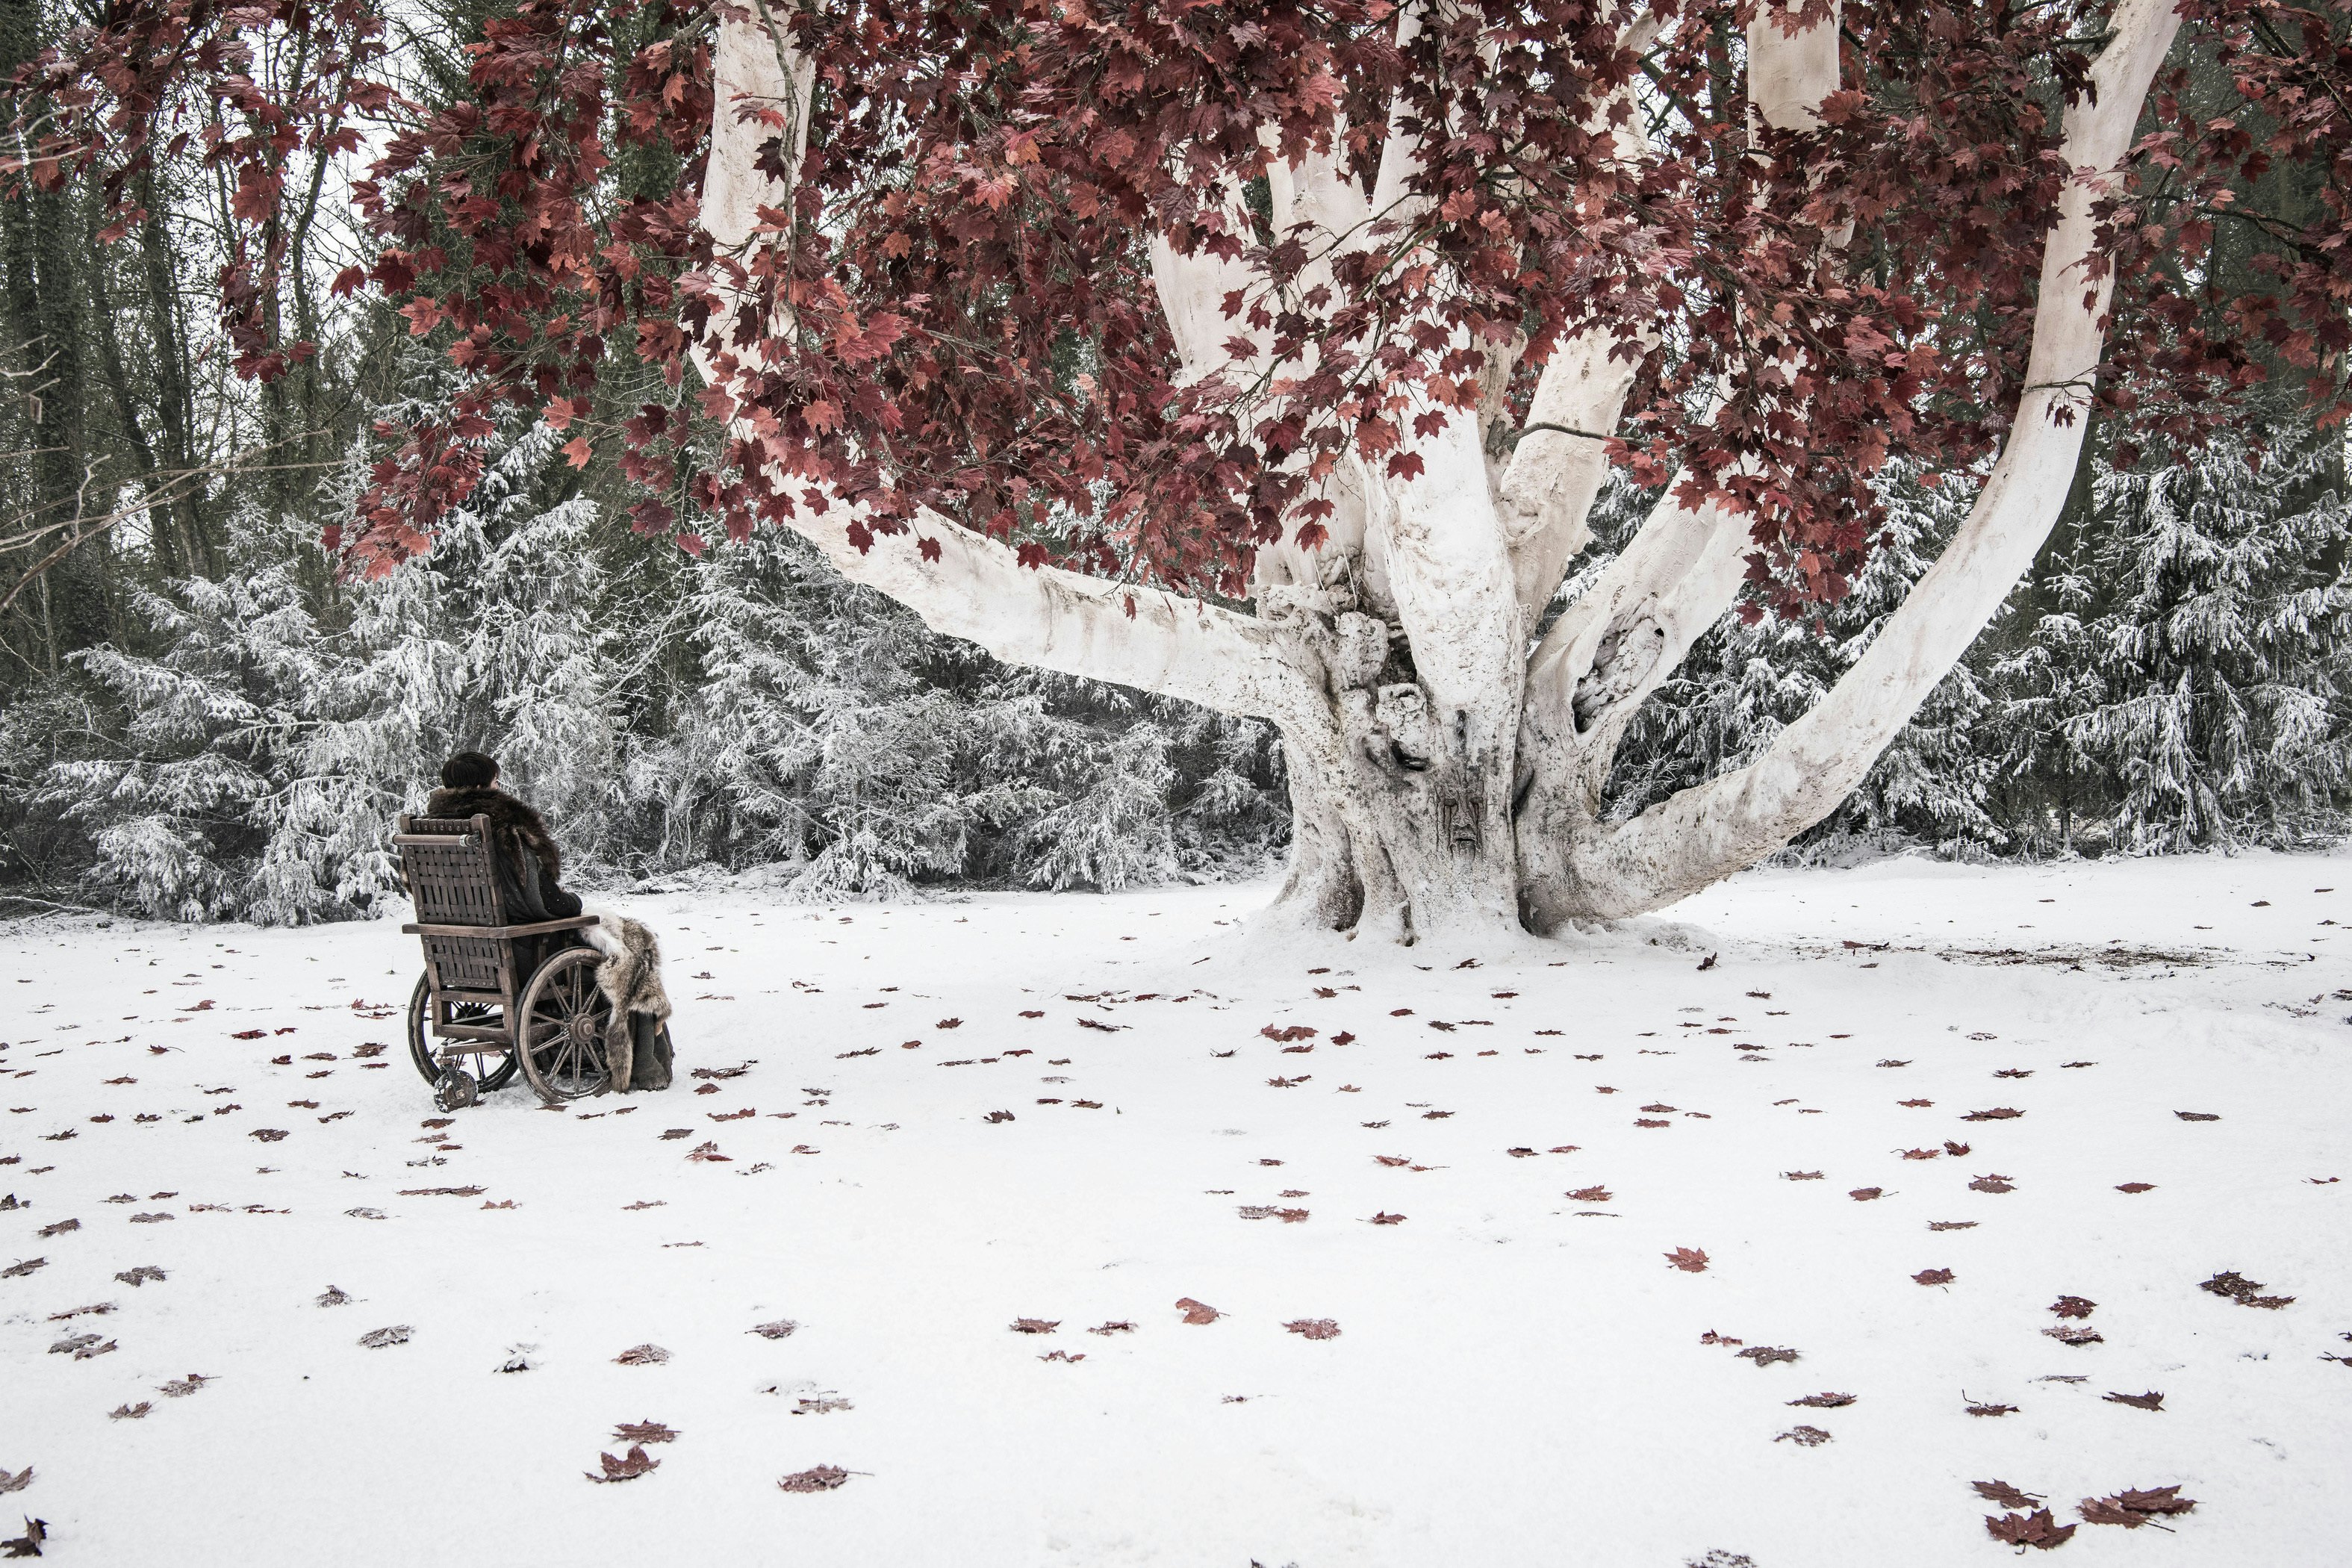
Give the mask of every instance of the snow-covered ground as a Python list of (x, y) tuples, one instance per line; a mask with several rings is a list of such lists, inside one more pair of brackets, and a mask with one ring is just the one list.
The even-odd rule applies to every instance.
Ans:
[[(2198, 1507), (2163, 1530), (2082, 1523), (2063, 1561), (2319, 1568), (2352, 1562), (2352, 854), (1978, 870), (1921, 862), (1748, 876), (1627, 931), (1517, 952), (1302, 946), (1246, 932), (1262, 886), (806, 910), (746, 892), (636, 900), (666, 936), (680, 1055), (677, 1088), (548, 1113), (519, 1085), (443, 1124), (402, 1044), (415, 949), (389, 923), (287, 931), (38, 921), (0, 934), (0, 1523), (41, 1517), (59, 1563), (1117, 1565), (1922, 1565), (1995, 1561), (1977, 1480), (2044, 1496), (2062, 1527), (2084, 1500), (2179, 1484)], [(675, 1430), (638, 1479), (589, 1484), (645, 1422)], [(2265, 1310), (2199, 1287), (2223, 1270), (2294, 1301)], [(778, 1479), (824, 1466), (849, 1472), (836, 1489), (783, 1491)]]

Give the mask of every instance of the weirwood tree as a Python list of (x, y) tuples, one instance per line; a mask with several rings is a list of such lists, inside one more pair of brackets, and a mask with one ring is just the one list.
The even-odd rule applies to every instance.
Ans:
[[(2041, 547), (2069, 490), (2092, 415), (2189, 447), (2266, 376), (2341, 418), (2352, 263), (2352, 0), (1948, 0), (1137, 1), (520, 0), (473, 44), (468, 98), (432, 110), (403, 98), (370, 0), (127, 0), (19, 76), (20, 179), (97, 167), (123, 194), (161, 154), (211, 164), (253, 229), (224, 279), (225, 329), (247, 371), (268, 378), (301, 361), (273, 308), (289, 179), (383, 127), (354, 193), (381, 248), (335, 287), (376, 289), (471, 379), (450, 407), (393, 428), (344, 552), (372, 572), (421, 551), (476, 484), (500, 403), (536, 408), (579, 466), (611, 460), (637, 491), (635, 524), (700, 550), (706, 530), (795, 529), (844, 572), (999, 656), (1266, 718), (1284, 734), (1297, 830), (1280, 913), (1391, 941), (1619, 917), (1661, 907), (1763, 857), (1834, 808), (1969, 646)], [(1872, 479), (1895, 460), (1975, 495), (1948, 547), (1852, 668), (1754, 763), (1621, 822), (1600, 811), (1613, 751), (1642, 700), (1724, 614), (1806, 616), (1841, 597), (1883, 531)], [(1629, 549), (1557, 605), (1610, 464), (1664, 494)], [(2202, 293), (2222, 228), (2263, 284), (2219, 305)], [(317, 39), (284, 93), (250, 67), (295, 35)], [(2292, 215), (2251, 197), (2281, 164), (2305, 171)], [(2209, 66), (2192, 105), (2175, 44)]]

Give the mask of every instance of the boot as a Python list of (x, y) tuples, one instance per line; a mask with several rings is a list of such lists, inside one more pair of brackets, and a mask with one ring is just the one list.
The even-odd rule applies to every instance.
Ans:
[(666, 1021), (643, 1013), (631, 1015), (635, 1065), (633, 1088), (653, 1090), (667, 1089), (672, 1080), (672, 1046)]

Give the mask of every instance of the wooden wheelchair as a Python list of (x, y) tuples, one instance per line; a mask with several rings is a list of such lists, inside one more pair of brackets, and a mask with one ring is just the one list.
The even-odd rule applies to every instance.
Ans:
[(425, 964), (411, 999), (407, 1024), (412, 1058), (445, 1111), (474, 1104), (481, 1094), (505, 1087), (520, 1070), (542, 1100), (551, 1106), (602, 1093), (611, 1085), (605, 1046), (614, 1008), (595, 979), (603, 955), (577, 934), (598, 922), (591, 914), (521, 924), (509, 923), (488, 817), (431, 818), (403, 814), (394, 838), (417, 919), (401, 930), (421, 937)]

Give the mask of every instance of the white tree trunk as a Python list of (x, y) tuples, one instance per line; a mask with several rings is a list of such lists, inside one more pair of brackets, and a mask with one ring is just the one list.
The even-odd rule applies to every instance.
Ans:
[[(1298, 921), (1402, 942), (1622, 916), (1661, 907), (1769, 853), (1834, 809), (1986, 624), (2053, 524), (2080, 449), (2084, 386), (2099, 358), (2106, 287), (2085, 287), (2097, 186), (2120, 160), (2147, 88), (2178, 24), (2169, 0), (2124, 0), (2095, 73), (2099, 91), (2066, 112), (2063, 153), (2085, 178), (2068, 187), (2046, 245), (2031, 369), (2011, 436), (1967, 524), (1855, 668), (1757, 763), (1619, 825), (1598, 816), (1611, 760), (1633, 711), (1736, 599), (1749, 543), (1741, 519), (1668, 500), (1530, 651), (1533, 629), (1589, 533), (1585, 518), (1605, 474), (1598, 438), (1614, 429), (1644, 342), (1589, 331), (1560, 344), (1541, 374), (1528, 425), (1507, 463), (1489, 459), (1486, 414), (1407, 443), (1425, 471), (1404, 482), (1367, 463), (1346, 464), (1327, 493), (1338, 510), (1321, 550), (1280, 543), (1259, 552), (1254, 616), (1058, 570), (1022, 568), (1009, 548), (934, 514), (861, 552), (849, 541), (854, 508), (793, 519), (847, 577), (904, 602), (929, 625), (1007, 659), (1139, 687), (1276, 722), (1285, 737), (1296, 826), (1291, 870), (1275, 910)], [(753, 163), (772, 127), (742, 117), (743, 104), (782, 106), (795, 153), (804, 134), (809, 70), (783, 38), (758, 22), (720, 24), (718, 105), (703, 222), (724, 247), (750, 244), (759, 206), (787, 207), (791, 192)], [(1392, 134), (1370, 195), (1326, 157), (1276, 164), (1270, 176), (1277, 230), (1306, 225), (1322, 246), (1370, 245), (1370, 222), (1402, 209), (1412, 147)], [(1751, 100), (1767, 124), (1805, 128), (1838, 83), (1837, 11), (1791, 34), (1786, 12), (1760, 11), (1748, 37)], [(1223, 297), (1252, 281), (1240, 267), (1154, 245), (1154, 279), (1188, 379), (1219, 374), (1229, 338), (1255, 336), (1222, 312)]]

